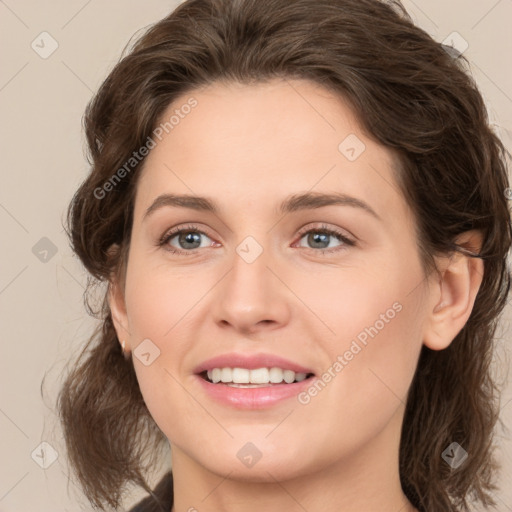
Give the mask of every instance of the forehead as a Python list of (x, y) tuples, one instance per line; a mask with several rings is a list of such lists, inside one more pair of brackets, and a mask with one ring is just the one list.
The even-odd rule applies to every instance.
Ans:
[(206, 195), (247, 204), (264, 202), (270, 205), (275, 195), (276, 200), (295, 191), (335, 191), (363, 196), (378, 209), (384, 210), (402, 199), (395, 178), (396, 159), (391, 152), (371, 139), (363, 130), (347, 102), (317, 84), (303, 80), (276, 80), (265, 83), (246, 85), (231, 83), (217, 83), (189, 92), (176, 99), (161, 116), (154, 147), (147, 156), (138, 186), (138, 203), (148, 204), (156, 195), (166, 192)]

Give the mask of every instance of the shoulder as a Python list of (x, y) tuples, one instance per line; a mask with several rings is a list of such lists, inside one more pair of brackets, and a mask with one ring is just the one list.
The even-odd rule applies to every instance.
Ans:
[(154, 496), (148, 496), (143, 499), (127, 512), (168, 512), (171, 510), (173, 503), (173, 485), (172, 474), (170, 471), (164, 475), (153, 491)]

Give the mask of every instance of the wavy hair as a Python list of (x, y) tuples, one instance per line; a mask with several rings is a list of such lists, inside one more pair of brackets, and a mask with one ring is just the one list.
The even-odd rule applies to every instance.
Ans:
[[(399, 468), (402, 487), (409, 500), (422, 512), (468, 511), (472, 501), (491, 507), (498, 465), (493, 454), (494, 431), (499, 418), (499, 388), (491, 373), (497, 323), (507, 300), (510, 284), (507, 257), (512, 238), (510, 214), (505, 192), (508, 187), (506, 149), (490, 126), (484, 102), (470, 74), (466, 58), (454, 54), (415, 25), (399, 2), (372, 0), (186, 0), (164, 19), (149, 27), (124, 53), (87, 106), (84, 122), (91, 171), (74, 196), (68, 210), (67, 231), (73, 248), (90, 275), (90, 283), (108, 283), (113, 275), (123, 276), (130, 240), (136, 186), (143, 159), (100, 199), (98, 191), (146, 142), (168, 105), (180, 96), (219, 81), (255, 84), (278, 78), (311, 80), (348, 101), (368, 135), (394, 152), (399, 163), (396, 179), (416, 219), (418, 249), (426, 273), (435, 270), (434, 256), (458, 251), (484, 260), (484, 277), (468, 322), (446, 350), (434, 351), (423, 346), (407, 399), (399, 452)], [(106, 298), (96, 313), (100, 325), (66, 375), (57, 402), (70, 463), (92, 505), (119, 507), (128, 484), (136, 484), (152, 494), (147, 478), (166, 441), (143, 401), (131, 359), (124, 359)], [(470, 454), (465, 463), (455, 471), (440, 456), (450, 443), (457, 442)], [(484, 240), (478, 253), (472, 253), (454, 243), (457, 235), (474, 228), (480, 231)]]

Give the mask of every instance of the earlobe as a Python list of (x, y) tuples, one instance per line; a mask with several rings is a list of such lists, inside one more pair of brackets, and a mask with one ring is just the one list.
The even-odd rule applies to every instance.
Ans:
[[(484, 264), (482, 259), (455, 252), (449, 257), (440, 258), (439, 263), (439, 279), (431, 286), (429, 312), (423, 339), (424, 345), (433, 350), (442, 350), (448, 347), (467, 322), (471, 314), (477, 294), (483, 278)], [(482, 239), (479, 231), (469, 231), (459, 236), (456, 241), (457, 244), (473, 252), (480, 250)]]

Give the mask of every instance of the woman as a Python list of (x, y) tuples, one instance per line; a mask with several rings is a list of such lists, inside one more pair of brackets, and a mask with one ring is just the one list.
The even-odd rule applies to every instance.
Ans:
[[(511, 242), (504, 147), (489, 127), (483, 100), (459, 59), (413, 24), (398, 4), (368, 0), (189, 0), (147, 31), (108, 76), (86, 111), (85, 124), (93, 168), (69, 206), (69, 233), (73, 248), (93, 278), (107, 284), (99, 328), (63, 386), (58, 401), (70, 460), (89, 500), (97, 507), (119, 507), (127, 484), (138, 484), (151, 495), (132, 510), (193, 511), (307, 510), (312, 511), (466, 511), (471, 501), (491, 506), (497, 467), (491, 451), (497, 417), (497, 388), (490, 374), (495, 329), (510, 290), (506, 258)], [(146, 479), (164, 459), (169, 445), (173, 466), (153, 492)]]

